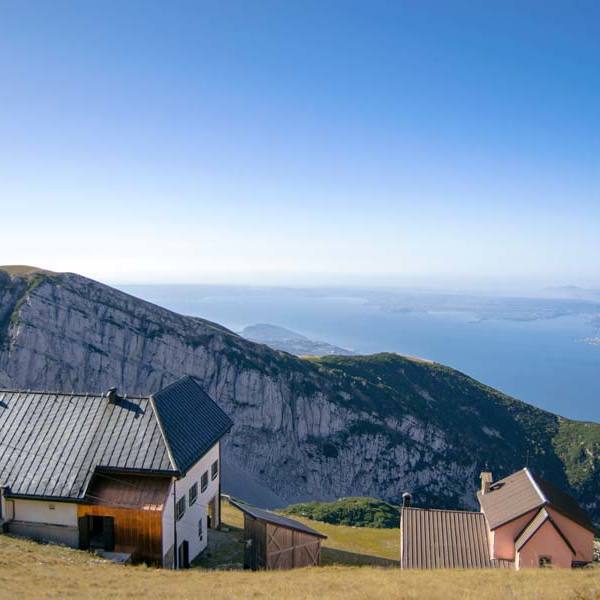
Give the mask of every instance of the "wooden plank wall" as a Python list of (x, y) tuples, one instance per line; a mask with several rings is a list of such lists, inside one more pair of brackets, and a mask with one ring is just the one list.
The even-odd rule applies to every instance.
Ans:
[(245, 553), (245, 567), (253, 570), (266, 568), (266, 528), (264, 523), (249, 516), (244, 513), (244, 541), (253, 540), (250, 547), (246, 546)]
[(115, 508), (101, 505), (78, 505), (78, 517), (89, 515), (110, 517), (114, 517), (115, 551), (131, 553), (134, 561), (144, 561), (161, 565), (162, 559), (162, 511)]
[(267, 555), (266, 559), (267, 569), (285, 569), (309, 566), (318, 566), (320, 562), (320, 555), (321, 539), (306, 533), (282, 527), (269, 523), (267, 527)]

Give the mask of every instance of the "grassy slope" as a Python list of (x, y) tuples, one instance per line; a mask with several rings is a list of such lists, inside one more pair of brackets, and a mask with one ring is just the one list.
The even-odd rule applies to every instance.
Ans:
[[(150, 600), (175, 597), (183, 599), (203, 597), (213, 600), (258, 599), (298, 600), (302, 599), (355, 600), (425, 599), (430, 600), (497, 600), (509, 598), (524, 600), (562, 600), (570, 598), (581, 600), (597, 600), (600, 596), (600, 580), (596, 570), (515, 572), (511, 571), (470, 571), (404, 572), (395, 567), (355, 566), (341, 565), (342, 560), (358, 553), (378, 555), (382, 558), (393, 558), (397, 552), (398, 530), (361, 529), (311, 522), (309, 523), (330, 536), (325, 545), (323, 567), (288, 571), (260, 572), (194, 569), (176, 572), (144, 567), (123, 567), (104, 562), (85, 552), (44, 545), (0, 535), (0, 599), (14, 599), (76, 598), (81, 600), (106, 598), (119, 599), (143, 597)], [(239, 511), (226, 506), (223, 515), (234, 537), (242, 521)], [(337, 561), (332, 560), (337, 552)]]

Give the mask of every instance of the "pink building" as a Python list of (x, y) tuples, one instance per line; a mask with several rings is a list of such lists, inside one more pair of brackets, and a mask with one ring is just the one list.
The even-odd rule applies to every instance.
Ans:
[(591, 562), (593, 557), (594, 527), (588, 515), (572, 497), (539, 477), (535, 476), (526, 468), (494, 483), (490, 472), (481, 473), (481, 489), (477, 494), (481, 512), (421, 509), (410, 506), (410, 495), (406, 493), (401, 513), (401, 568), (517, 568), (558, 567), (569, 568)]
[(482, 487), (477, 495), (488, 530), (490, 558), (512, 560), (517, 569), (525, 567), (552, 566), (569, 568), (573, 565), (584, 564), (592, 561), (593, 553), (594, 527), (588, 515), (572, 497), (541, 478), (535, 476), (526, 468), (496, 482), (491, 483), (491, 474), (482, 473)]

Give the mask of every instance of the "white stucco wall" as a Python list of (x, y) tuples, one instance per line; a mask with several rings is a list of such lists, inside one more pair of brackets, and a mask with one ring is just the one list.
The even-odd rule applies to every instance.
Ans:
[[(218, 498), (220, 474), (221, 469), (219, 464), (219, 475), (212, 481), (210, 469), (213, 462), (219, 459), (219, 443), (216, 443), (187, 473), (185, 477), (175, 482), (177, 500), (186, 495), (186, 510), (184, 515), (177, 523), (177, 541), (178, 547), (186, 539), (189, 545), (189, 557), (191, 561), (206, 548), (208, 535), (207, 526), (208, 503), (214, 496), (218, 505)], [(173, 483), (171, 483), (167, 501), (163, 513), (163, 522), (162, 526), (163, 538), (162, 543), (164, 557), (174, 542), (174, 512)], [(189, 501), (189, 491), (195, 482), (198, 486), (198, 497), (195, 503), (190, 508)], [(202, 474), (208, 470), (208, 488), (202, 493), (200, 481)], [(203, 537), (200, 541), (198, 534), (198, 521), (202, 520)]]
[[(6, 503), (8, 511), (8, 517), (15, 520), (46, 524), (59, 525), (74, 527), (78, 527), (77, 514), (77, 506), (75, 503), (59, 502), (51, 502), (39, 500), (9, 499)], [(14, 501), (14, 513), (11, 509)]]

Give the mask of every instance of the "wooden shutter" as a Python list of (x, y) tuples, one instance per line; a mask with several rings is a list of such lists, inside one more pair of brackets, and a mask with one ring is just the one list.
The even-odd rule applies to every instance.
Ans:
[(114, 517), (103, 517), (104, 548), (105, 550), (110, 552), (114, 551), (115, 542), (114, 539)]

